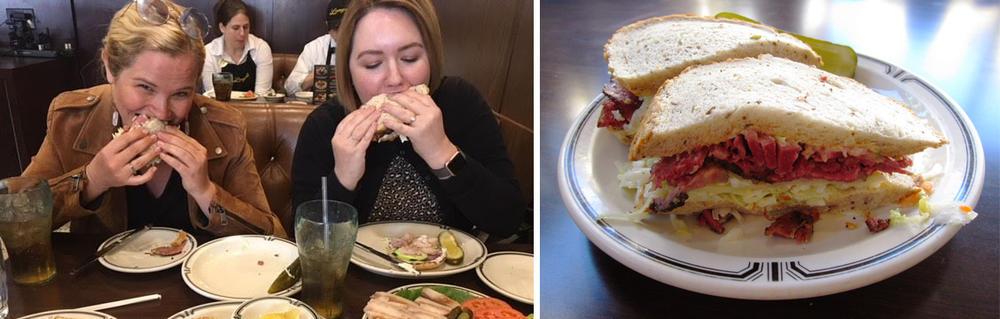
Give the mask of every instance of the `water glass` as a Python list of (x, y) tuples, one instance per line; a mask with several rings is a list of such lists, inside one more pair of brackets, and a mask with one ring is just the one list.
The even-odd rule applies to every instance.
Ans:
[(357, 233), (358, 223), (356, 209), (349, 204), (331, 200), (313, 200), (301, 204), (296, 208), (295, 229), (295, 236), (298, 247), (303, 279), (303, 287), (300, 295), (302, 300), (311, 306), (322, 316), (329, 319), (342, 316), (346, 274)]

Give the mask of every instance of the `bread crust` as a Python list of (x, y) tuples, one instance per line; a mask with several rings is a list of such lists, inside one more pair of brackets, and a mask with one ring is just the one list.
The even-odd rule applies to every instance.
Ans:
[[(609, 75), (638, 96), (652, 96), (664, 81), (675, 76), (690, 66), (714, 63), (734, 58), (751, 57), (766, 53), (777, 55), (812, 65), (822, 65), (822, 58), (800, 40), (769, 26), (731, 19), (708, 17), (685, 14), (678, 14), (650, 18), (638, 21), (622, 27), (615, 32), (604, 46), (604, 57), (608, 64)], [(660, 32), (650, 36), (634, 40), (628, 38), (632, 33), (641, 32), (645, 29), (663, 24), (678, 22), (693, 22), (695, 27), (710, 28), (703, 31), (714, 35), (712, 37), (690, 36), (680, 32)], [(657, 62), (643, 67), (637, 67), (637, 59), (630, 59), (626, 55), (645, 53)], [(682, 52), (690, 53), (686, 57)], [(641, 68), (641, 72), (633, 70)], [(717, 27), (721, 30), (710, 29)]]

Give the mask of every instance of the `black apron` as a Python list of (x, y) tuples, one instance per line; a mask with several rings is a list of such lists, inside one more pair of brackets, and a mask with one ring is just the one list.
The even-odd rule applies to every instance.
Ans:
[(232, 90), (237, 91), (255, 91), (255, 81), (256, 65), (251, 56), (248, 53), (246, 61), (242, 64), (237, 65), (231, 63), (222, 68), (221, 72), (228, 72), (233, 74), (233, 86)]
[(334, 57), (336, 49), (337, 48), (333, 46), (329, 46), (328, 49), (326, 61), (326, 65), (333, 65), (331, 58)]

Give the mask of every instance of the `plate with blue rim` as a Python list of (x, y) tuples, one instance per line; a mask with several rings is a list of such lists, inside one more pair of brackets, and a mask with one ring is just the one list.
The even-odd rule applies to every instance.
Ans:
[(351, 263), (364, 269), (382, 275), (398, 278), (434, 278), (452, 275), (473, 269), (483, 261), (488, 252), (484, 243), (476, 237), (466, 232), (443, 225), (425, 222), (403, 222), (391, 221), (389, 222), (373, 222), (359, 226), (356, 241), (360, 243), (381, 251), (391, 256), (392, 252), (388, 245), (391, 239), (400, 237), (408, 233), (415, 236), (426, 235), (436, 239), (439, 233), (448, 230), (453, 234), (458, 244), (464, 252), (464, 256), (460, 264), (454, 265), (443, 263), (439, 268), (421, 271), (416, 275), (397, 268), (387, 261), (363, 249), (356, 246), (351, 258)]
[(64, 309), (60, 310), (55, 310), (38, 313), (20, 317), (18, 319), (53, 319), (57, 318), (68, 319), (115, 319), (115, 317), (101, 312), (71, 309)]
[(231, 318), (233, 315), (237, 307), (241, 305), (244, 301), (240, 301), (217, 301), (199, 305), (188, 308), (168, 317), (168, 319), (192, 319), (215, 318)]
[[(806, 298), (831, 294), (862, 287), (891, 277), (922, 261), (949, 241), (961, 229), (961, 224), (927, 223), (918, 227), (894, 227), (872, 234), (864, 226), (864, 217), (856, 229), (845, 229), (846, 223), (859, 218), (850, 214), (826, 214), (816, 223), (813, 238), (808, 244), (798, 244), (793, 240), (765, 237), (762, 230), (768, 223), (763, 217), (745, 216), (744, 222), (732, 228), (742, 230), (742, 235), (734, 238), (715, 234), (693, 221), (686, 221), (690, 226), (691, 237), (680, 235), (666, 216), (653, 216), (637, 222), (628, 218), (607, 218), (614, 215), (623, 216), (633, 208), (632, 196), (617, 185), (618, 164), (627, 163), (627, 147), (609, 133), (596, 127), (603, 97), (599, 94), (574, 121), (561, 146), (557, 175), (562, 199), (576, 225), (597, 247), (622, 264), (648, 277), (669, 285), (705, 294), (732, 298), (765, 300)], [(944, 173), (928, 179), (935, 184), (930, 200), (934, 202), (956, 202), (974, 207), (981, 193), (984, 181), (984, 152), (979, 136), (968, 117), (957, 103), (927, 81), (897, 66), (859, 53), (855, 79), (881, 94), (903, 102), (918, 116), (943, 133), (949, 144), (913, 155), (912, 171), (920, 173), (937, 170)], [(903, 210), (904, 214), (914, 214), (913, 208)]]
[(284, 290), (271, 294), (267, 292), (271, 284), (285, 268), (298, 258), (298, 248), (296, 244), (286, 239), (265, 235), (236, 235), (218, 238), (200, 246), (184, 261), (181, 271), (182, 279), (192, 290), (205, 297), (217, 300), (244, 300), (271, 295), (282, 296), (291, 296), (302, 289), (301, 280)]

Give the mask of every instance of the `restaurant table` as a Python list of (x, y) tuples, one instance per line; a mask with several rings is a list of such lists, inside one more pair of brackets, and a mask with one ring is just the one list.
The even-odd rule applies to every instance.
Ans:
[[(1000, 66), (1000, 4), (995, 1), (541, 1), (540, 131), (540, 317), (547, 319), (570, 318), (646, 318), (689, 317), (708, 318), (739, 317), (798, 318), (804, 317), (887, 318), (1000, 318), (1000, 288), (998, 270), (1000, 175)], [(978, 218), (960, 230), (947, 244), (913, 267), (887, 279), (861, 288), (827, 296), (783, 301), (749, 301), (711, 296), (680, 289), (648, 278), (616, 261), (588, 240), (571, 219), (562, 200), (556, 176), (560, 147), (573, 121), (601, 91), (609, 77), (602, 46), (616, 29), (633, 21), (654, 16), (681, 13), (709, 15), (724, 11), (736, 12), (781, 29), (852, 46), (856, 51), (897, 65), (933, 84), (954, 99), (970, 117), (983, 143), (986, 161), (985, 184), (977, 206)]]
[[(35, 286), (16, 285), (8, 276), (10, 318), (15, 318), (29, 314), (58, 309), (76, 308), (151, 294), (162, 294), (162, 300), (144, 302), (100, 311), (120, 319), (141, 318), (166, 318), (189, 307), (216, 301), (200, 295), (185, 284), (180, 273), (180, 265), (161, 271), (149, 273), (124, 273), (113, 271), (96, 262), (76, 277), (68, 276), (70, 271), (89, 259), (97, 248), (108, 236), (61, 233), (53, 233), (53, 245), (57, 270), (56, 278), (46, 284)], [(400, 286), (418, 283), (444, 283), (468, 288), (501, 299), (526, 314), (532, 312), (532, 306), (508, 298), (492, 290), (479, 279), (474, 269), (450, 276), (430, 279), (402, 279), (386, 277), (365, 270), (352, 264), (347, 273), (343, 318), (360, 318), (370, 295), (377, 291), (387, 291)], [(532, 252), (532, 244), (487, 244), (488, 251), (513, 251)], [(199, 243), (205, 243), (212, 238), (198, 237)]]

